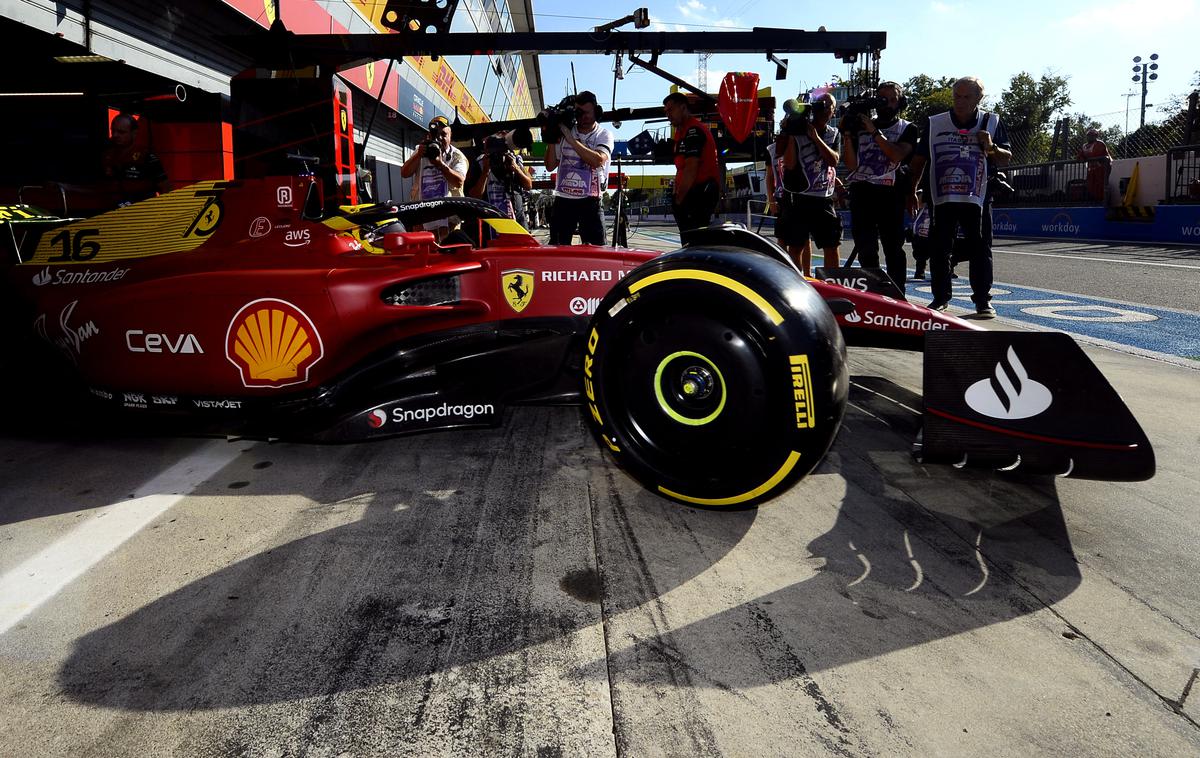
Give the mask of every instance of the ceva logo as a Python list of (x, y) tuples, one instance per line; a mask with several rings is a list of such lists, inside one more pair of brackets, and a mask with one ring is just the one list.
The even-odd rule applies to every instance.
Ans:
[(1074, 223), (1072, 218), (1067, 212), (1061, 212), (1054, 215), (1049, 223), (1041, 225), (1041, 231), (1046, 232), (1064, 233), (1074, 235), (1078, 235), (1080, 229), (1080, 225)]
[(1053, 400), (1052, 394), (1046, 386), (1030, 378), (1011, 345), (1003, 359), (995, 365), (994, 376), (974, 382), (967, 390), (964, 398), (967, 405), (978, 413), (993, 418), (1010, 420), (1028, 418), (1038, 415), (1049, 408)]

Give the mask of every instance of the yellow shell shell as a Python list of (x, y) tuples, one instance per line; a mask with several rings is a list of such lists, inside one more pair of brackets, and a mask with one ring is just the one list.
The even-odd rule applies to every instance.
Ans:
[(299, 366), (314, 353), (310, 335), (295, 317), (281, 310), (264, 307), (248, 315), (237, 328), (233, 351), (246, 365), (251, 379), (277, 381), (296, 377), (299, 372)]

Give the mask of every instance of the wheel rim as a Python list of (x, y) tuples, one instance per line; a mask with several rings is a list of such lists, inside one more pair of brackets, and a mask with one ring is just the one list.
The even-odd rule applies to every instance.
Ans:
[(624, 409), (619, 418), (613, 418), (614, 428), (623, 445), (637, 449), (639, 455), (666, 478), (694, 479), (698, 474), (718, 477), (732, 469), (757, 469), (763, 465), (759, 436), (778, 424), (769, 414), (763, 341), (750, 323), (725, 314), (719, 319), (708, 314), (682, 311), (682, 303), (675, 302), (645, 315), (610, 348), (625, 357), (621, 375), (610, 385), (609, 406)]
[(654, 391), (660, 407), (669, 418), (688, 426), (700, 426), (710, 423), (720, 415), (726, 405), (727, 389), (720, 369), (710, 360), (701, 354), (691, 351), (678, 351), (663, 358), (655, 372)]

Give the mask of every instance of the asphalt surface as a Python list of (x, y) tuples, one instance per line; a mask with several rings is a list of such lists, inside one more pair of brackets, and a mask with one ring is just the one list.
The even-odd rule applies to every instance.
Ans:
[(916, 464), (907, 451), (918, 426), (921, 356), (884, 350), (852, 350), (850, 406), (842, 430), (822, 466), (788, 493), (755, 510), (729, 513), (682, 508), (647, 492), (617, 469), (589, 438), (577, 408), (515, 408), (497, 429), (328, 446), (149, 437), (79, 427), (49, 411), (41, 432), (0, 436), (0, 750), (32, 755), (108, 756), (379, 755), (878, 755), (1192, 755), (1200, 753), (1200, 702), (1193, 691), (1200, 668), (1200, 476), (1194, 462), (1200, 435), (1200, 374), (1194, 366), (1089, 346), (1087, 352), (1122, 394), (1156, 446), (1159, 474), (1144, 484), (1089, 482)]

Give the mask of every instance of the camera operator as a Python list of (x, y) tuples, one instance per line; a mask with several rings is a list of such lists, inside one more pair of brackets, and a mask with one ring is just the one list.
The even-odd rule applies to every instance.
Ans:
[[(784, 154), (784, 191), (781, 201), (781, 215), (789, 215), (788, 228), (795, 244), (802, 246), (797, 261), (806, 277), (811, 275), (812, 241), (824, 251), (824, 267), (838, 267), (842, 228), (841, 219), (834, 207), (835, 176), (840, 154), (831, 146), (837, 144), (837, 132), (828, 124), (837, 103), (831, 93), (825, 92), (809, 103), (801, 114), (789, 115), (784, 128), (789, 135)], [(788, 252), (797, 257), (790, 247)]]
[[(418, 181), (415, 194), (417, 200), (428, 200), (450, 196), (461, 197), (468, 167), (466, 156), (451, 144), (451, 127), (446, 117), (438, 116), (431, 120), (426, 138), (420, 142), (401, 168), (401, 177), (408, 178), (418, 175)], [(450, 218), (423, 224), (425, 231), (433, 231), (439, 238), (443, 238), (451, 222)]]
[[(550, 222), (549, 244), (570, 244), (577, 228), (583, 244), (603, 245), (605, 240), (601, 203), (601, 196), (607, 187), (607, 168), (614, 145), (613, 133), (596, 124), (600, 111), (595, 94), (583, 90), (574, 97), (574, 127), (562, 122), (543, 129), (543, 140), (548, 142), (544, 165), (549, 172), (558, 169)], [(561, 134), (562, 145), (553, 132), (557, 129)]]
[(930, 269), (933, 298), (930, 308), (945, 311), (952, 296), (950, 257), (957, 231), (961, 229), (970, 269), (972, 296), (978, 318), (995, 318), (995, 311), (990, 305), (990, 290), (993, 282), (991, 193), (988, 187), (994, 180), (997, 167), (1007, 165), (1012, 157), (1006, 131), (998, 115), (978, 110), (985, 90), (977, 77), (962, 77), (952, 87), (954, 105), (951, 111), (931, 116), (927, 131), (922, 137), (914, 168), (930, 165), (929, 187), (933, 210), (930, 257)]
[(522, 159), (509, 147), (505, 134), (486, 138), (483, 151), (477, 160), (479, 168), (478, 177), (469, 190), (469, 195), (488, 201), (502, 213), (526, 227), (525, 203), (521, 190), (531, 190), (533, 183), (532, 175), (525, 169)]
[(663, 101), (665, 113), (674, 130), (674, 161), (677, 171), (674, 184), (672, 210), (681, 233), (688, 230), (707, 226), (715, 212), (720, 196), (718, 183), (720, 175), (715, 141), (709, 129), (691, 113), (687, 96), (679, 92), (672, 92)]
[[(916, 125), (898, 117), (904, 106), (902, 87), (894, 81), (884, 81), (877, 86), (875, 98), (849, 103), (839, 125), (843, 133), (843, 153), (849, 173), (848, 180), (850, 197), (851, 229), (855, 254), (863, 267), (879, 267), (879, 248), (882, 243), (887, 273), (903, 292), (905, 287), (907, 262), (904, 250), (904, 208), (908, 193), (907, 173), (902, 166), (911, 156), (919, 136)], [(873, 106), (877, 116), (872, 120), (863, 106)]]

